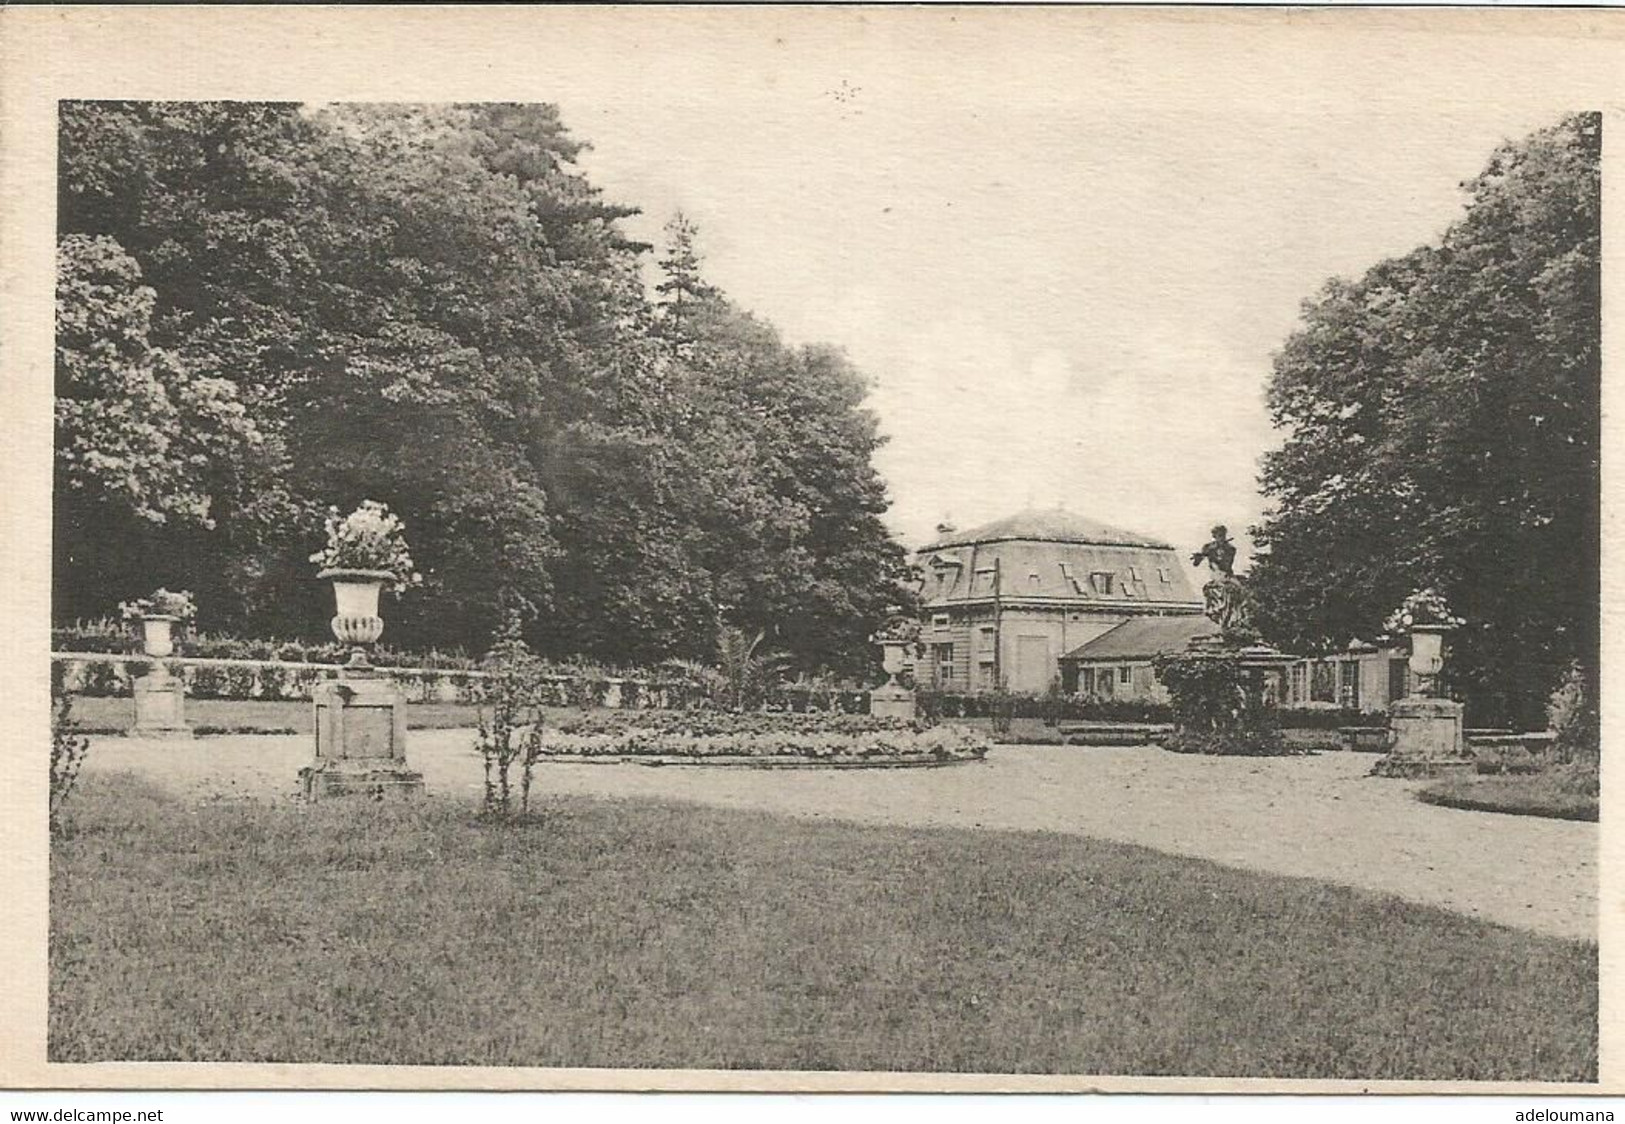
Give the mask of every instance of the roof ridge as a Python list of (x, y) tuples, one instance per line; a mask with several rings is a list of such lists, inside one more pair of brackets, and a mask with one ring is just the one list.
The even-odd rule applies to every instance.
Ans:
[(1029, 508), (961, 531), (955, 530), (942, 533), (918, 549), (927, 550), (977, 543), (1017, 540), (1043, 541), (1105, 546), (1136, 547), (1159, 550), (1172, 550), (1172, 544), (1158, 538), (1109, 524), (1062, 509)]

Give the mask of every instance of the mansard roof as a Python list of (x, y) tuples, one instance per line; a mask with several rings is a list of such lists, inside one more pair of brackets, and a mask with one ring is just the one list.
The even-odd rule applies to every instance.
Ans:
[(1058, 509), (1030, 509), (963, 531), (946, 532), (920, 549), (926, 551), (955, 546), (1018, 540), (1093, 545), (1171, 549), (1170, 544), (1153, 537), (1115, 527)]

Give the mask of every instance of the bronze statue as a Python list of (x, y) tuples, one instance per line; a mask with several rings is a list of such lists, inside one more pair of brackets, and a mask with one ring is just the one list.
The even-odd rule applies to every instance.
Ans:
[(1222, 575), (1229, 576), (1233, 575), (1233, 566), (1236, 550), (1228, 535), (1227, 527), (1223, 525), (1215, 525), (1210, 532), (1212, 539), (1202, 549), (1191, 556), (1192, 566), (1200, 566), (1205, 559), (1211, 570)]
[(1236, 548), (1229, 538), (1225, 525), (1216, 525), (1211, 530), (1211, 540), (1202, 549), (1191, 556), (1192, 566), (1199, 566), (1205, 561), (1215, 576), (1204, 585), (1205, 615), (1219, 625), (1223, 636), (1228, 640), (1245, 642), (1257, 637), (1250, 623), (1250, 598), (1244, 582), (1233, 571)]

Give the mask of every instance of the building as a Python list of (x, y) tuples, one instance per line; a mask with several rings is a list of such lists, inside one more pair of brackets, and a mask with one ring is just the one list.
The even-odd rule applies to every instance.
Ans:
[(1159, 655), (1185, 651), (1194, 638), (1217, 635), (1219, 626), (1205, 616), (1134, 617), (1061, 656), (1060, 663), (1063, 689), (1069, 694), (1079, 694), (1095, 698), (1159, 703), (1168, 701), (1168, 693), (1154, 673), (1153, 660)]
[[(1153, 661), (1158, 655), (1185, 651), (1193, 638), (1217, 634), (1217, 626), (1205, 617), (1144, 617), (1129, 620), (1060, 657), (1062, 685), (1065, 692), (1094, 698), (1167, 703), (1169, 694), (1154, 674)], [(1310, 709), (1341, 708), (1371, 712), (1384, 712), (1392, 701), (1405, 696), (1412, 686), (1405, 652), (1356, 643), (1344, 651), (1322, 657), (1295, 659), (1272, 676), (1266, 689), (1284, 707)]]
[(1373, 712), (1386, 711), (1392, 701), (1406, 696), (1413, 686), (1406, 651), (1353, 642), (1345, 651), (1317, 658), (1298, 660), (1287, 667), (1287, 689), (1284, 706), (1312, 708), (1336, 707)]
[(1004, 685), (1017, 692), (1044, 692), (1060, 674), (1060, 656), (1135, 618), (1170, 616), (1200, 617), (1203, 607), (1173, 546), (1154, 538), (1110, 527), (1059, 509), (1046, 511), (1030, 510), (962, 532), (943, 526), (937, 539), (916, 552), (924, 575), (921, 661), (914, 668), (917, 681), (947, 690), (982, 692)]

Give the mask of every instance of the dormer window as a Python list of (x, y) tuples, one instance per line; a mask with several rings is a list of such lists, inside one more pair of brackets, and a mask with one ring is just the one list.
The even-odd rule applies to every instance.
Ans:
[(1100, 595), (1108, 596), (1113, 593), (1116, 575), (1108, 571), (1098, 571), (1090, 573), (1090, 587), (1093, 592)]

